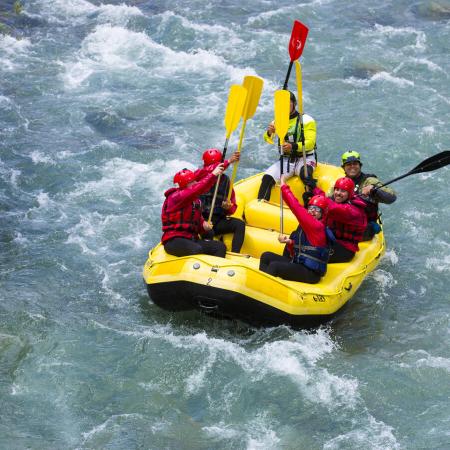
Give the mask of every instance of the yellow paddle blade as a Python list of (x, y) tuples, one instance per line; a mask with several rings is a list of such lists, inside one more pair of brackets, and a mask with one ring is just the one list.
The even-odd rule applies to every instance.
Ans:
[(284, 143), (284, 139), (288, 130), (289, 126), (290, 104), (290, 95), (289, 91), (285, 90), (277, 90), (274, 95), (275, 122), (275, 131), (278, 136), (280, 140), (281, 144)]
[(302, 88), (302, 76), (301, 65), (297, 59), (295, 62), (296, 75), (297, 85), (297, 98), (298, 112), (303, 115), (303, 109)]
[(226, 107), (225, 120), (226, 135), (227, 139), (231, 136), (231, 134), (236, 128), (240, 120), (245, 103), (247, 95), (247, 89), (240, 85), (232, 85), (229, 92), (228, 102)]
[(257, 108), (262, 91), (263, 85), (263, 81), (261, 78), (254, 76), (245, 76), (244, 79), (243, 85), (247, 90), (247, 96), (245, 104), (243, 110), (242, 117), (244, 121), (249, 119), (253, 117)]

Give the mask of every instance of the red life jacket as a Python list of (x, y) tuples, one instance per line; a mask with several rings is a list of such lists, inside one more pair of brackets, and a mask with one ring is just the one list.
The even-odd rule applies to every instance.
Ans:
[(357, 252), (359, 249), (358, 243), (362, 241), (364, 232), (367, 225), (367, 217), (364, 211), (364, 202), (359, 199), (355, 199), (350, 202), (353, 206), (361, 211), (360, 215), (357, 219), (349, 220), (335, 219), (332, 214), (327, 217), (327, 226), (331, 229), (335, 236), (337, 241), (344, 247), (353, 252)]
[(182, 208), (168, 214), (167, 209), (170, 196), (170, 193), (166, 198), (162, 208), (162, 212), (161, 216), (162, 222), (162, 229), (163, 233), (162, 240), (163, 243), (175, 237), (181, 237), (191, 239), (198, 239), (198, 235), (203, 221), (201, 212), (202, 210), (202, 206), (201, 201), (197, 198)]
[(328, 223), (328, 227), (331, 229), (335, 236), (337, 241), (347, 248), (351, 251), (355, 252), (359, 250), (358, 243), (362, 241), (364, 231), (366, 226), (362, 227), (360, 224), (356, 224), (339, 222), (332, 220)]

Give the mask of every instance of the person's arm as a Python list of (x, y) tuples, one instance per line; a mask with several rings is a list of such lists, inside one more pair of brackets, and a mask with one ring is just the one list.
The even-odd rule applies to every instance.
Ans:
[(268, 143), (270, 144), (274, 144), (274, 140), (275, 132), (274, 122), (272, 121), (269, 125), (263, 136), (264, 140)]
[(307, 212), (305, 208), (301, 206), (297, 199), (292, 192), (287, 184), (283, 184), (281, 188), (283, 199), (289, 207), (297, 219), (301, 227), (302, 228), (311, 244), (319, 246), (325, 245), (323, 230), (323, 224)]
[[(228, 205), (222, 205), (226, 211), (227, 216), (228, 215), (231, 215), (236, 211), (237, 207), (235, 193), (233, 188), (230, 199), (230, 205), (227, 209), (226, 206)], [(224, 201), (224, 202), (225, 203), (227, 200)]]
[(370, 200), (382, 203), (391, 204), (397, 199), (396, 194), (394, 190), (389, 187), (385, 186), (381, 186), (382, 184), (378, 178), (374, 177), (368, 177), (365, 181), (361, 191), (363, 195), (369, 196)]
[(183, 207), (187, 204), (191, 202), (202, 194), (208, 192), (215, 182), (217, 178), (213, 173), (209, 173), (197, 182), (190, 186), (183, 189), (178, 190), (172, 194), (171, 203), (167, 210), (168, 213), (175, 211)]
[(396, 201), (397, 198), (395, 193), (391, 190), (393, 192), (390, 192), (384, 189), (384, 187), (375, 190), (374, 194), (371, 195), (375, 200), (381, 203), (390, 204)]

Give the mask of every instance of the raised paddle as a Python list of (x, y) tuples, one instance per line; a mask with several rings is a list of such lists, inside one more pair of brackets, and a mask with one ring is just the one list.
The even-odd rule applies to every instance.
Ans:
[[(290, 103), (290, 93), (286, 90), (277, 90), (274, 95), (275, 131), (278, 137), (278, 148), (280, 156), (280, 178), (283, 174), (283, 153), (281, 147), (283, 143), (289, 127)], [(283, 202), (281, 188), (280, 189), (280, 234), (283, 234)]]
[(300, 58), (304, 48), (309, 29), (303, 24), (295, 19), (293, 26), (290, 39), (288, 48), (290, 57), (290, 62), (284, 84), (283, 89), (287, 89), (291, 71), (294, 61)]
[(405, 174), (395, 178), (373, 189), (375, 190), (388, 185), (394, 182), (409, 176), (415, 174), (426, 172), (433, 171), (446, 166), (450, 164), (450, 150), (446, 150), (430, 157), (426, 159), (419, 164), (411, 170)]
[[(226, 109), (224, 122), (226, 131), (226, 138), (222, 155), (222, 161), (224, 161), (228, 146), (229, 139), (232, 133), (237, 127), (242, 115), (243, 108), (244, 108), (247, 96), (247, 89), (241, 85), (232, 85), (229, 92), (228, 100)], [(216, 183), (209, 216), (208, 221), (210, 224), (212, 218), (221, 176), (219, 175)]]
[[(263, 81), (261, 78), (254, 76), (246, 76), (244, 79), (243, 85), (247, 90), (247, 95), (245, 104), (243, 108), (242, 115), (243, 123), (241, 129), (239, 142), (237, 152), (240, 153), (241, 151), (244, 133), (247, 120), (253, 117), (259, 102), (263, 86)], [(229, 188), (228, 197), (228, 201), (230, 200), (239, 162), (236, 162), (234, 165)]]
[[(297, 86), (297, 103), (299, 115), (302, 150), (303, 166), (305, 180), (307, 178), (308, 174), (306, 162), (305, 139), (304, 133), (303, 112), (303, 108), (302, 85), (302, 76), (301, 65), (299, 61), (295, 61), (296, 74)], [(306, 185), (305, 188), (308, 190)]]

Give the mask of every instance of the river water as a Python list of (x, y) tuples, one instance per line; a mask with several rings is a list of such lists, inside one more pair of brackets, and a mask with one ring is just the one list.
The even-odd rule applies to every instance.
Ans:
[[(159, 241), (162, 195), (178, 168), (198, 166), (203, 149), (225, 143), (223, 120), (229, 87), (247, 75), (259, 75), (265, 83), (259, 109), (247, 125), (239, 179), (261, 171), (277, 158), (262, 140), (263, 130), (272, 117), (273, 93), (283, 82), (289, 60), (287, 46), (294, 17), (311, 28), (302, 58), (305, 111), (317, 119), (319, 159), (338, 165), (340, 153), (350, 148), (361, 152), (365, 170), (387, 180), (407, 172), (423, 159), (450, 147), (450, 3), (445, 0), (424, 1), (314, 0), (300, 3), (281, 0), (164, 1), (24, 0), (22, 14), (5, 18), (12, 34), (0, 36), (0, 449), (450, 449), (450, 363), (449, 300), (450, 246), (449, 169), (409, 177), (395, 184), (399, 200), (382, 210), (387, 242), (387, 254), (344, 310), (329, 325), (308, 332), (284, 327), (257, 329), (196, 314), (169, 314), (149, 301), (141, 275), (148, 250)], [(12, 11), (13, 1), (2, 1), (1, 12)]]

